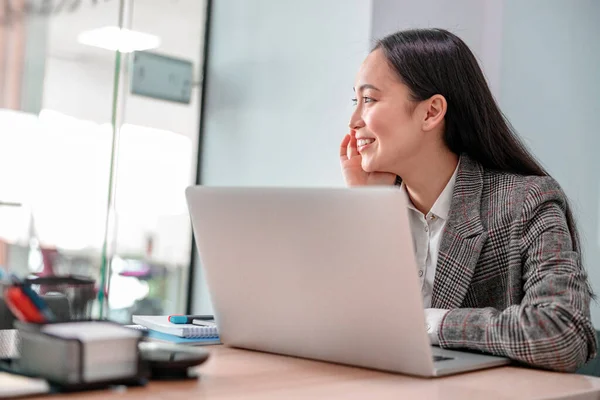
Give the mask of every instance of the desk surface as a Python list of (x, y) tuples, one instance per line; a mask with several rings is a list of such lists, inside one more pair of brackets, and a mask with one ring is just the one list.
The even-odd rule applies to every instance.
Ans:
[(483, 399), (487, 400), (506, 399), (600, 399), (600, 378), (589, 377), (580, 375), (556, 373), (512, 367), (504, 367), (436, 379), (424, 379), (295, 358), (229, 348), (221, 346), (211, 346), (211, 359), (199, 368), (201, 379), (171, 382), (152, 382), (142, 388), (129, 388), (125, 390), (102, 391), (42, 397), (49, 400), (70, 399), (151, 399), (155, 400), (192, 399), (229, 399), (233, 398), (256, 399), (293, 399), (297, 398), (326, 399), (336, 398), (355, 399), (375, 398), (380, 399), (416, 398), (431, 399)]

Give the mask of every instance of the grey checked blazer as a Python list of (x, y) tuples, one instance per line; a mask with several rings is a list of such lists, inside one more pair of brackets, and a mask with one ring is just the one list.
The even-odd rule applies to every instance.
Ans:
[(466, 348), (504, 356), (534, 366), (561, 371), (573, 371), (595, 356), (597, 348), (595, 332), (589, 317), (590, 295), (588, 289), (587, 275), (581, 265), (579, 254), (574, 250), (566, 221), (566, 198), (558, 184), (550, 177), (528, 176), (486, 170), (478, 162), (462, 155), (452, 199), (450, 215), (440, 245), (432, 297), (432, 308), (451, 309), (442, 320), (439, 332), (440, 346), (444, 348)]

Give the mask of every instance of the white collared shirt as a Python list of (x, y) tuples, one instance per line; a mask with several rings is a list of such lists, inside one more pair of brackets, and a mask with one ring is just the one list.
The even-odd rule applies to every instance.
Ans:
[(453, 192), (458, 170), (458, 164), (455, 171), (443, 190), (434, 203), (430, 211), (425, 215), (415, 207), (409, 197), (405, 185), (401, 184), (401, 189), (405, 195), (409, 210), (409, 218), (418, 273), (421, 283), (421, 291), (424, 305), (429, 336), (433, 344), (438, 344), (438, 334), (439, 326), (447, 310), (431, 309), (433, 286), (437, 264), (438, 254), (443, 232), (449, 216)]

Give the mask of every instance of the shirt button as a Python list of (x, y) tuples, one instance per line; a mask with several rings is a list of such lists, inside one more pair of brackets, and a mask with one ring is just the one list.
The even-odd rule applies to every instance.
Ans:
[(418, 275), (420, 277), (424, 276), (423, 275), (423, 270), (419, 270)]
[(428, 324), (426, 324), (426, 328), (428, 333), (431, 333), (431, 326)]
[(428, 232), (429, 230), (428, 226), (425, 226), (424, 230), (425, 228), (425, 232)]

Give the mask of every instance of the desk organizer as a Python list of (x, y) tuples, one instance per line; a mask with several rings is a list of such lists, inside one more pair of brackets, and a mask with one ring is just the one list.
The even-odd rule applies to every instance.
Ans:
[[(138, 350), (138, 346), (144, 334), (133, 330), (122, 332), (118, 329), (126, 329), (115, 323), (107, 321), (90, 321), (60, 322), (40, 325), (15, 322), (20, 336), (20, 357), (11, 364), (11, 371), (27, 376), (44, 378), (53, 385), (56, 391), (76, 391), (90, 389), (96, 389), (118, 384), (131, 385), (144, 385), (149, 375), (147, 365), (141, 360)], [(50, 325), (57, 325), (46, 329)]]

